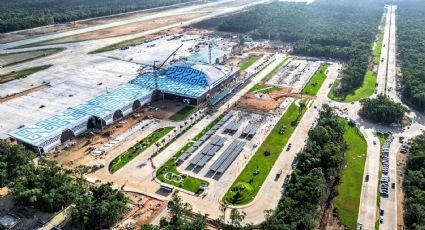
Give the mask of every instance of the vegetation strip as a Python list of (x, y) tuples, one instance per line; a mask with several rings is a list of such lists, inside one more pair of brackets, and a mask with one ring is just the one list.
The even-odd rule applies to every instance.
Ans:
[(254, 56), (255, 57), (252, 57), (247, 61), (240, 66), (240, 69), (243, 70), (247, 69), (249, 67), (253, 64), (258, 60), (258, 57)]
[(9, 81), (15, 80), (17, 79), (24, 78), (34, 73), (50, 68), (53, 65), (42, 65), (44, 66), (39, 66), (26, 69), (17, 71), (13, 71), (9, 73), (5, 74), (0, 74), (0, 84), (5, 83)]
[(196, 112), (197, 108), (193, 106), (186, 106), (184, 107), (169, 118), (170, 120), (175, 121), (180, 121), (184, 120), (189, 117), (189, 116), (195, 112)]
[(256, 84), (256, 85), (252, 87), (249, 91), (250, 92), (255, 93), (259, 92), (257, 93), (262, 93), (266, 94), (271, 92), (274, 91), (278, 91), (283, 89), (278, 87), (273, 87), (261, 84)]
[(148, 39), (145, 37), (141, 37), (137, 38), (124, 41), (117, 43), (104, 47), (98, 49), (91, 52), (89, 52), (89, 54), (93, 54), (106, 52), (114, 50), (119, 49), (130, 46), (138, 45), (143, 43)]
[[(305, 105), (306, 101), (302, 100), (300, 103), (300, 107), (297, 107), (295, 102), (292, 103), (275, 126), (269, 135), (268, 135), (254, 155), (234, 182), (223, 198), (224, 203), (235, 205), (242, 205), (247, 204), (253, 200), (257, 194), (270, 171), (278, 158), (282, 153), (283, 149), (297, 126), (303, 115), (307, 109)], [(280, 134), (282, 128), (286, 129), (284, 133)]]
[(312, 96), (316, 96), (326, 78), (326, 73), (328, 66), (327, 64), (322, 64), (312, 77), (308, 83), (306, 85), (302, 91), (303, 94), (307, 94)]
[(9, 56), (15, 56), (21, 54), (28, 54), (45, 51), (47, 53), (37, 55), (33, 57), (28, 57), (30, 58), (14, 61), (3, 65), (3, 67), (6, 67), (16, 65), (22, 63), (27, 62), (41, 58), (55, 54), (65, 50), (64, 48), (53, 48), (51, 49), (45, 49), (30, 51), (26, 51), (13, 53), (5, 54), (0, 54), (0, 58), (5, 58), (5, 59)]
[(344, 120), (345, 124), (345, 131), (343, 137), (347, 147), (344, 158), (346, 163), (342, 173), (341, 181), (337, 189), (338, 194), (333, 203), (338, 212), (338, 216), (341, 222), (350, 229), (355, 229), (358, 217), (361, 193), (364, 175), (363, 177), (367, 151), (367, 144), (363, 136), (357, 127), (349, 125), (347, 121)]
[(356, 89), (352, 94), (349, 94), (344, 96), (340, 96), (336, 94), (335, 93), (335, 88), (340, 84), (340, 80), (336, 80), (333, 85), (331, 90), (329, 93), (329, 98), (335, 101), (344, 102), (351, 102), (358, 101), (365, 98), (372, 96), (375, 90), (377, 78), (374, 74), (373, 72), (368, 70), (363, 80), (362, 86), (361, 87)]
[(386, 11), (381, 24), (378, 35), (378, 38), (373, 51), (374, 57), (373, 56), (373, 61), (375, 64), (379, 64), (383, 43), (384, 34), (385, 30), (386, 22)]
[(338, 118), (334, 110), (327, 105), (324, 105), (318, 120), (317, 126), (310, 130), (307, 143), (302, 152), (298, 153), (296, 167), (289, 178), (286, 178), (283, 188), (284, 190), (276, 209), (269, 213), (265, 222), (262, 223), (260, 229), (276, 229), (276, 226), (291, 226), (287, 229), (301, 229), (305, 230), (320, 229), (324, 229), (324, 226), (316, 226), (322, 223), (320, 221), (327, 213), (330, 201), (334, 196), (336, 187), (339, 181), (340, 176), (344, 161), (345, 141), (343, 137), (345, 124), (343, 119)]
[[(184, 146), (172, 157), (163, 165), (157, 170), (156, 175), (157, 179), (161, 181), (169, 184), (186, 190), (194, 193), (198, 192), (200, 185), (203, 183), (207, 185), (209, 184), (207, 181), (200, 179), (184, 174), (178, 172), (177, 167), (174, 163), (179, 157), (197, 141), (216, 124), (225, 116), (222, 114), (213, 121), (190, 141)], [(167, 175), (175, 179), (167, 179), (166, 176)]]
[(111, 163), (110, 169), (111, 173), (114, 173), (123, 167), (129, 162), (135, 158), (141, 153), (165, 136), (175, 128), (173, 127), (164, 127), (166, 128), (161, 128), (156, 130), (152, 133), (137, 143), (136, 144), (113, 160)]

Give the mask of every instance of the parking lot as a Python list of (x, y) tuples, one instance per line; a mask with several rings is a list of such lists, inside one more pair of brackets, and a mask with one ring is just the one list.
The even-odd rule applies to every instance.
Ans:
[(289, 87), (293, 88), (293, 92), (297, 93), (301, 91), (317, 70), (320, 66), (320, 62), (303, 60), (296, 60), (294, 59), (289, 61), (287, 65), (277, 72), (277, 74), (270, 78), (266, 83), (270, 85), (285, 87)]

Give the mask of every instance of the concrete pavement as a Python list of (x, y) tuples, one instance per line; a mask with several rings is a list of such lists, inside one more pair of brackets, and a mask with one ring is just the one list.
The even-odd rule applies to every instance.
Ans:
[(367, 182), (364, 178), (361, 194), (359, 210), (358, 219), (358, 223), (362, 224), (363, 229), (374, 229), (376, 218), (377, 211), (376, 207), (377, 201), (377, 193), (379, 185), (378, 178), (379, 173), (380, 157), (380, 149), (379, 140), (374, 133), (374, 129), (365, 129), (361, 128), (360, 130), (364, 136), (367, 143), (367, 154), (364, 171), (365, 178), (368, 174), (370, 176)]

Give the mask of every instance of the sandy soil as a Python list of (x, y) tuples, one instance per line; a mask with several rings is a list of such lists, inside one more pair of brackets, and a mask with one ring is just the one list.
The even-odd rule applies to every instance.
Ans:
[(125, 35), (137, 33), (149, 30), (171, 24), (192, 19), (203, 16), (207, 13), (192, 13), (176, 16), (166, 17), (157, 19), (150, 21), (139, 22), (111, 28), (100, 30), (95, 31), (81, 34), (48, 41), (42, 43), (40, 44), (46, 45), (66, 43), (73, 42), (78, 42), (97, 39), (107, 38)]
[[(271, 97), (259, 98), (253, 93), (249, 93), (243, 96), (238, 103), (237, 106), (238, 107), (249, 109), (260, 110), (260, 111), (269, 112), (278, 108), (281, 103), (287, 98), (285, 97), (281, 97), (277, 99), (273, 99), (271, 95), (275, 95), (275, 91), (274, 93), (267, 94)], [(287, 88), (278, 92), (278, 93), (287, 94), (291, 92), (291, 89)]]
[(163, 209), (167, 207), (167, 202), (161, 201), (157, 199), (146, 196), (138, 193), (132, 192), (124, 192), (127, 197), (129, 198), (130, 202), (130, 210), (124, 218), (118, 224), (112, 228), (117, 229), (139, 229), (143, 224), (147, 224), (151, 222)]
[[(116, 122), (109, 126), (105, 129), (98, 133), (94, 134), (89, 134), (82, 136), (76, 138), (68, 143), (68, 147), (62, 146), (58, 147), (58, 151), (48, 154), (47, 157), (53, 160), (57, 161), (63, 165), (68, 168), (74, 168), (80, 165), (86, 165), (96, 159), (90, 154), (91, 151), (100, 147), (111, 139), (123, 133), (127, 130), (135, 125), (145, 118), (148, 115), (144, 112), (139, 112), (137, 113), (133, 113), (137, 116), (128, 116), (123, 119), (124, 122)], [(106, 156), (100, 156), (101, 159)]]
[[(324, 224), (324, 226), (320, 226), (320, 228), (316, 228), (316, 229), (325, 230), (343, 230), (345, 229), (343, 225), (341, 225), (336, 213), (333, 212), (333, 208), (331, 206), (329, 209), (325, 210), (325, 212), (323, 216), (324, 219), (320, 221)], [(317, 225), (320, 225), (318, 222)]]
[[(21, 92), (13, 94), (14, 95), (8, 95), (4, 97), (0, 97), (0, 103), (3, 103), (7, 101), (12, 100), (19, 97), (27, 95), (31, 93), (36, 92), (45, 88), (50, 87), (50, 85), (48, 84), (44, 84), (37, 86)], [(13, 77), (11, 80), (8, 76), (8, 78), (4, 78), (0, 80), (0, 84), (7, 81), (13, 80)]]

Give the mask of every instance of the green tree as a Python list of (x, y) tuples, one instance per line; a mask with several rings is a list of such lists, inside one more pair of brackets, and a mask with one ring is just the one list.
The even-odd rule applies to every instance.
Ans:
[(30, 163), (32, 159), (34, 159), (35, 155), (34, 153), (25, 149), (23, 145), (11, 145), (0, 139), (0, 187), (7, 186), (10, 182), (19, 177), (26, 174), (33, 169), (33, 163)]
[(387, 96), (381, 94), (376, 98), (368, 98), (361, 100), (362, 109), (358, 113), (363, 117), (374, 122), (385, 123), (400, 123), (408, 109), (401, 104), (393, 101)]

